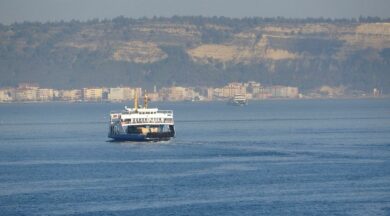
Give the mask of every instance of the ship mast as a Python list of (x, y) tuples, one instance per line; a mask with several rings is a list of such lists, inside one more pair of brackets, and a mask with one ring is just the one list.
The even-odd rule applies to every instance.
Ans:
[(148, 98), (146, 90), (145, 89), (144, 98), (144, 108), (147, 109), (148, 107)]
[(135, 89), (134, 94), (134, 109), (136, 113), (138, 110), (138, 94), (137, 89)]

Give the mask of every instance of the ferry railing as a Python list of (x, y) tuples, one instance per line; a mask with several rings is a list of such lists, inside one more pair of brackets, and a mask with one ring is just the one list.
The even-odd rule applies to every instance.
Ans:
[(172, 116), (173, 115), (173, 111), (171, 110), (160, 110), (156, 113), (167, 114), (168, 116)]
[[(123, 110), (119, 111), (111, 111), (110, 114), (134, 114), (138, 112)], [(159, 110), (155, 113), (160, 114), (164, 114), (173, 115), (173, 111), (171, 110)]]
[(139, 119), (134, 119), (133, 121), (129, 120), (127, 120), (121, 121), (123, 125), (124, 124), (157, 124), (168, 123), (172, 123), (175, 121), (171, 118), (168, 118), (164, 119), (145, 119), (147, 120)]

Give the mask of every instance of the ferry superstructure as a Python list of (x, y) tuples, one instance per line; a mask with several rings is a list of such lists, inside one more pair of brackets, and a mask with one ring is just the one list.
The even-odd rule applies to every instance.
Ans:
[(232, 105), (243, 106), (248, 104), (248, 100), (247, 100), (245, 95), (236, 95), (227, 102)]
[(125, 106), (125, 109), (121, 111), (114, 111), (110, 112), (110, 121), (108, 137), (118, 141), (159, 141), (168, 140), (175, 136), (174, 119), (172, 110), (160, 110), (157, 108), (148, 108), (148, 99), (145, 93), (144, 104), (143, 108), (138, 106), (138, 98), (135, 96), (133, 109)]

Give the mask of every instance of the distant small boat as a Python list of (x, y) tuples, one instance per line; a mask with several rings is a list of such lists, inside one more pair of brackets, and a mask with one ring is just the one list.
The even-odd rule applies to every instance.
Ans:
[(228, 104), (240, 106), (243, 106), (248, 104), (248, 100), (246, 99), (245, 95), (236, 95), (228, 101)]
[(145, 96), (144, 101), (144, 106), (141, 108), (138, 107), (138, 99), (135, 95), (134, 104), (134, 108), (129, 108), (125, 107), (125, 110), (119, 111), (112, 111), (110, 114), (110, 121), (108, 137), (113, 139), (117, 141), (163, 141), (168, 140), (175, 136), (174, 122), (172, 110), (160, 110), (156, 108), (147, 108), (148, 100), (147, 96)]

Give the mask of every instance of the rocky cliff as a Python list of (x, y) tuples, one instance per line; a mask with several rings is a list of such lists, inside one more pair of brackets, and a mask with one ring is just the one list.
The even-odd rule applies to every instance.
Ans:
[(186, 17), (143, 19), (130, 19), (119, 17), (112, 20), (92, 20), (87, 22), (21, 23), (6, 26), (0, 24), (0, 86), (11, 86), (21, 82), (35, 82), (44, 86), (67, 88), (87, 86), (140, 85), (145, 86), (178, 84), (183, 85), (221, 85), (231, 81), (258, 81), (265, 84), (278, 84), (298, 86), (304, 89), (326, 85), (365, 90), (376, 88), (390, 90), (390, 23), (384, 21), (374, 22), (360, 22), (352, 20), (300, 20), (255, 18), (249, 19)]

